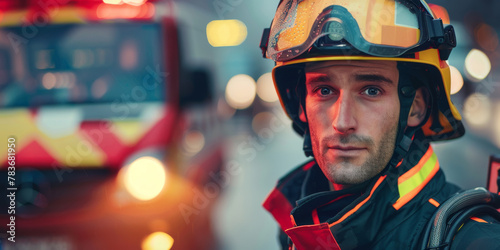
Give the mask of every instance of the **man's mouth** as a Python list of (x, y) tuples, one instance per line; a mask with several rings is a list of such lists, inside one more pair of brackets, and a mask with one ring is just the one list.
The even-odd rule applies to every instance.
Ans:
[(357, 150), (363, 150), (368, 148), (365, 147), (351, 146), (335, 145), (333, 146), (329, 146), (330, 149), (346, 151)]
[(364, 147), (356, 146), (340, 145), (334, 145), (328, 147), (329, 151), (331, 151), (335, 156), (352, 157), (353, 157), (357, 156), (362, 153), (368, 148)]

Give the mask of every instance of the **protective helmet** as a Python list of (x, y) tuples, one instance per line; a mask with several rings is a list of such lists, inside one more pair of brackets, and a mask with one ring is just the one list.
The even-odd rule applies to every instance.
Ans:
[(289, 117), (294, 121), (294, 128), (298, 133), (308, 137), (307, 124), (300, 121), (298, 113), (302, 99), (298, 90), (304, 81), (304, 63), (332, 60), (381, 60), (398, 61), (398, 70), (406, 72), (400, 75), (399, 86), (399, 94), (401, 105), (400, 125), (396, 144), (404, 148), (408, 148), (415, 131), (402, 136), (409, 110), (414, 97), (414, 87), (424, 85), (431, 95), (428, 116), (424, 123), (417, 129), (425, 138), (434, 141), (445, 140), (460, 137), (465, 133), (460, 114), (450, 100), (450, 89), (451, 83), (449, 66), (446, 61), (456, 43), (454, 30), (451, 25), (443, 26), (442, 20), (435, 17), (424, 0), (281, 0), (270, 28), (265, 29), (261, 42), (261, 47), (264, 56), (275, 61), (276, 65), (273, 70), (273, 79), (281, 104)]

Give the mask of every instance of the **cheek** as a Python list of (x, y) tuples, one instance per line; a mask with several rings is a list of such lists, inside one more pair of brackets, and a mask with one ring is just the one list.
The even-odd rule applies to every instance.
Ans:
[(395, 100), (387, 100), (383, 102), (360, 105), (359, 114), (363, 114), (358, 116), (358, 124), (362, 124), (364, 130), (368, 130), (372, 134), (374, 135), (389, 131), (395, 127), (397, 127), (397, 123), (399, 122), (399, 100), (397, 99)]
[(306, 103), (306, 111), (307, 119), (310, 129), (311, 130), (315, 130), (317, 131), (322, 130), (327, 128), (331, 126), (332, 121), (331, 117), (328, 114), (328, 109), (327, 105), (322, 105), (315, 103)]
[(380, 137), (384, 137), (388, 135), (393, 133), (397, 133), (397, 128), (399, 121), (399, 104), (391, 103), (392, 104), (387, 104), (377, 109), (381, 112), (372, 112), (372, 116), (371, 127), (374, 131), (371, 132), (374, 134), (379, 134)]

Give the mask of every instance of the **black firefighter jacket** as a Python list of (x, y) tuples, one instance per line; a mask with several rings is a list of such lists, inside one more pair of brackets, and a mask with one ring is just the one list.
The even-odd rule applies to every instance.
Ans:
[[(414, 144), (408, 154), (396, 168), (387, 170), (363, 184), (339, 191), (329, 191), (328, 181), (314, 160), (304, 164), (280, 179), (276, 187), (262, 204), (274, 217), (281, 227), (279, 239), (283, 249), (313, 250), (328, 249), (420, 249), (425, 226), (439, 205), (460, 190), (454, 185), (446, 182), (445, 177), (439, 166), (438, 160), (431, 146), (425, 144), (419, 148)], [(500, 249), (500, 223), (487, 216), (479, 216), (471, 219), (459, 230), (452, 244), (452, 249)]]

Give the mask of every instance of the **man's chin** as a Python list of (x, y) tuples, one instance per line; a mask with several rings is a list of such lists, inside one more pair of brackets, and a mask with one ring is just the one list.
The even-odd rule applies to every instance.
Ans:
[(354, 185), (359, 184), (364, 182), (372, 177), (366, 175), (365, 170), (364, 172), (361, 165), (357, 165), (345, 162), (343, 162), (329, 167), (328, 172), (328, 178), (332, 181), (337, 184), (346, 185)]

